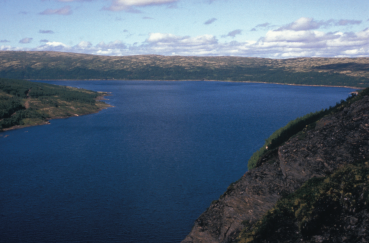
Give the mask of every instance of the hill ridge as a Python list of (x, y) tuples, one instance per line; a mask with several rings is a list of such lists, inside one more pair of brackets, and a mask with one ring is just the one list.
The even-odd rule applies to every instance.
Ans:
[(197, 56), (171, 56), (149, 55), (125, 56), (101, 56), (85, 54), (57, 52), (33, 52), (11, 51), (0, 51), (0, 77), (18, 79), (94, 79), (151, 80), (207, 80), (230, 81), (245, 81), (275, 83), (305, 85), (317, 85), (363, 87), (369, 86), (369, 58), (309, 58), (275, 59), (246, 57), (214, 56), (207, 57)]

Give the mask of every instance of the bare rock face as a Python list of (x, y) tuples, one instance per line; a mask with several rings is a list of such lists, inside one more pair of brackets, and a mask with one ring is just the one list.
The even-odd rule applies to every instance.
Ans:
[(300, 187), (304, 182), (313, 177), (320, 177), (330, 174), (339, 167), (352, 162), (369, 158), (369, 98), (367, 96), (333, 115), (324, 118), (317, 122), (315, 129), (309, 130), (290, 139), (276, 151), (269, 152), (262, 159), (258, 167), (249, 171), (238, 181), (229, 186), (226, 192), (205, 211), (196, 221), (192, 230), (182, 243), (227, 242), (233, 242), (243, 227), (242, 222), (247, 221), (251, 223), (261, 218), (264, 213), (273, 207), (281, 195), (293, 192)]

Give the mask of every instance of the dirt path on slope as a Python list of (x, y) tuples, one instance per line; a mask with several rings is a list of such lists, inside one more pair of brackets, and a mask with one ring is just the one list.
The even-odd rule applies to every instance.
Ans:
[(27, 92), (27, 99), (25, 103), (25, 108), (28, 109), (29, 109), (30, 105), (29, 103), (30, 99), (31, 98), (29, 94), (31, 91), (31, 90), (30, 88)]

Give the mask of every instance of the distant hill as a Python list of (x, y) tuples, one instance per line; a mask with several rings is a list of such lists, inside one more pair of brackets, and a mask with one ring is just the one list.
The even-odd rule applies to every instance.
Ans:
[(30, 79), (109, 79), (132, 80), (211, 80), (234, 81), (246, 81), (276, 83), (306, 85), (319, 85), (365, 87), (369, 87), (369, 58), (310, 58), (276, 59), (240, 57), (215, 57), (171, 56), (146, 55), (117, 57), (55, 52), (34, 52), (0, 51), (0, 78)]

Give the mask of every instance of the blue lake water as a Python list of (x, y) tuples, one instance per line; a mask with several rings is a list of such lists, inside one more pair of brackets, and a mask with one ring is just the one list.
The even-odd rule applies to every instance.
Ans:
[(0, 242), (149, 242), (153, 243), (180, 242), (190, 231), (194, 221), (206, 208), (224, 192), (230, 183), (239, 179), (247, 170), (247, 162), (252, 153), (261, 147), (270, 134), (296, 117), (334, 105), (338, 101), (347, 98), (352, 89), (343, 88), (288, 86), (269, 84), (218, 82), (111, 81), (50, 81), (46, 83), (73, 86), (98, 91), (113, 92), (108, 101), (113, 107), (95, 114), (51, 121), (51, 125), (40, 126), (0, 133)]

